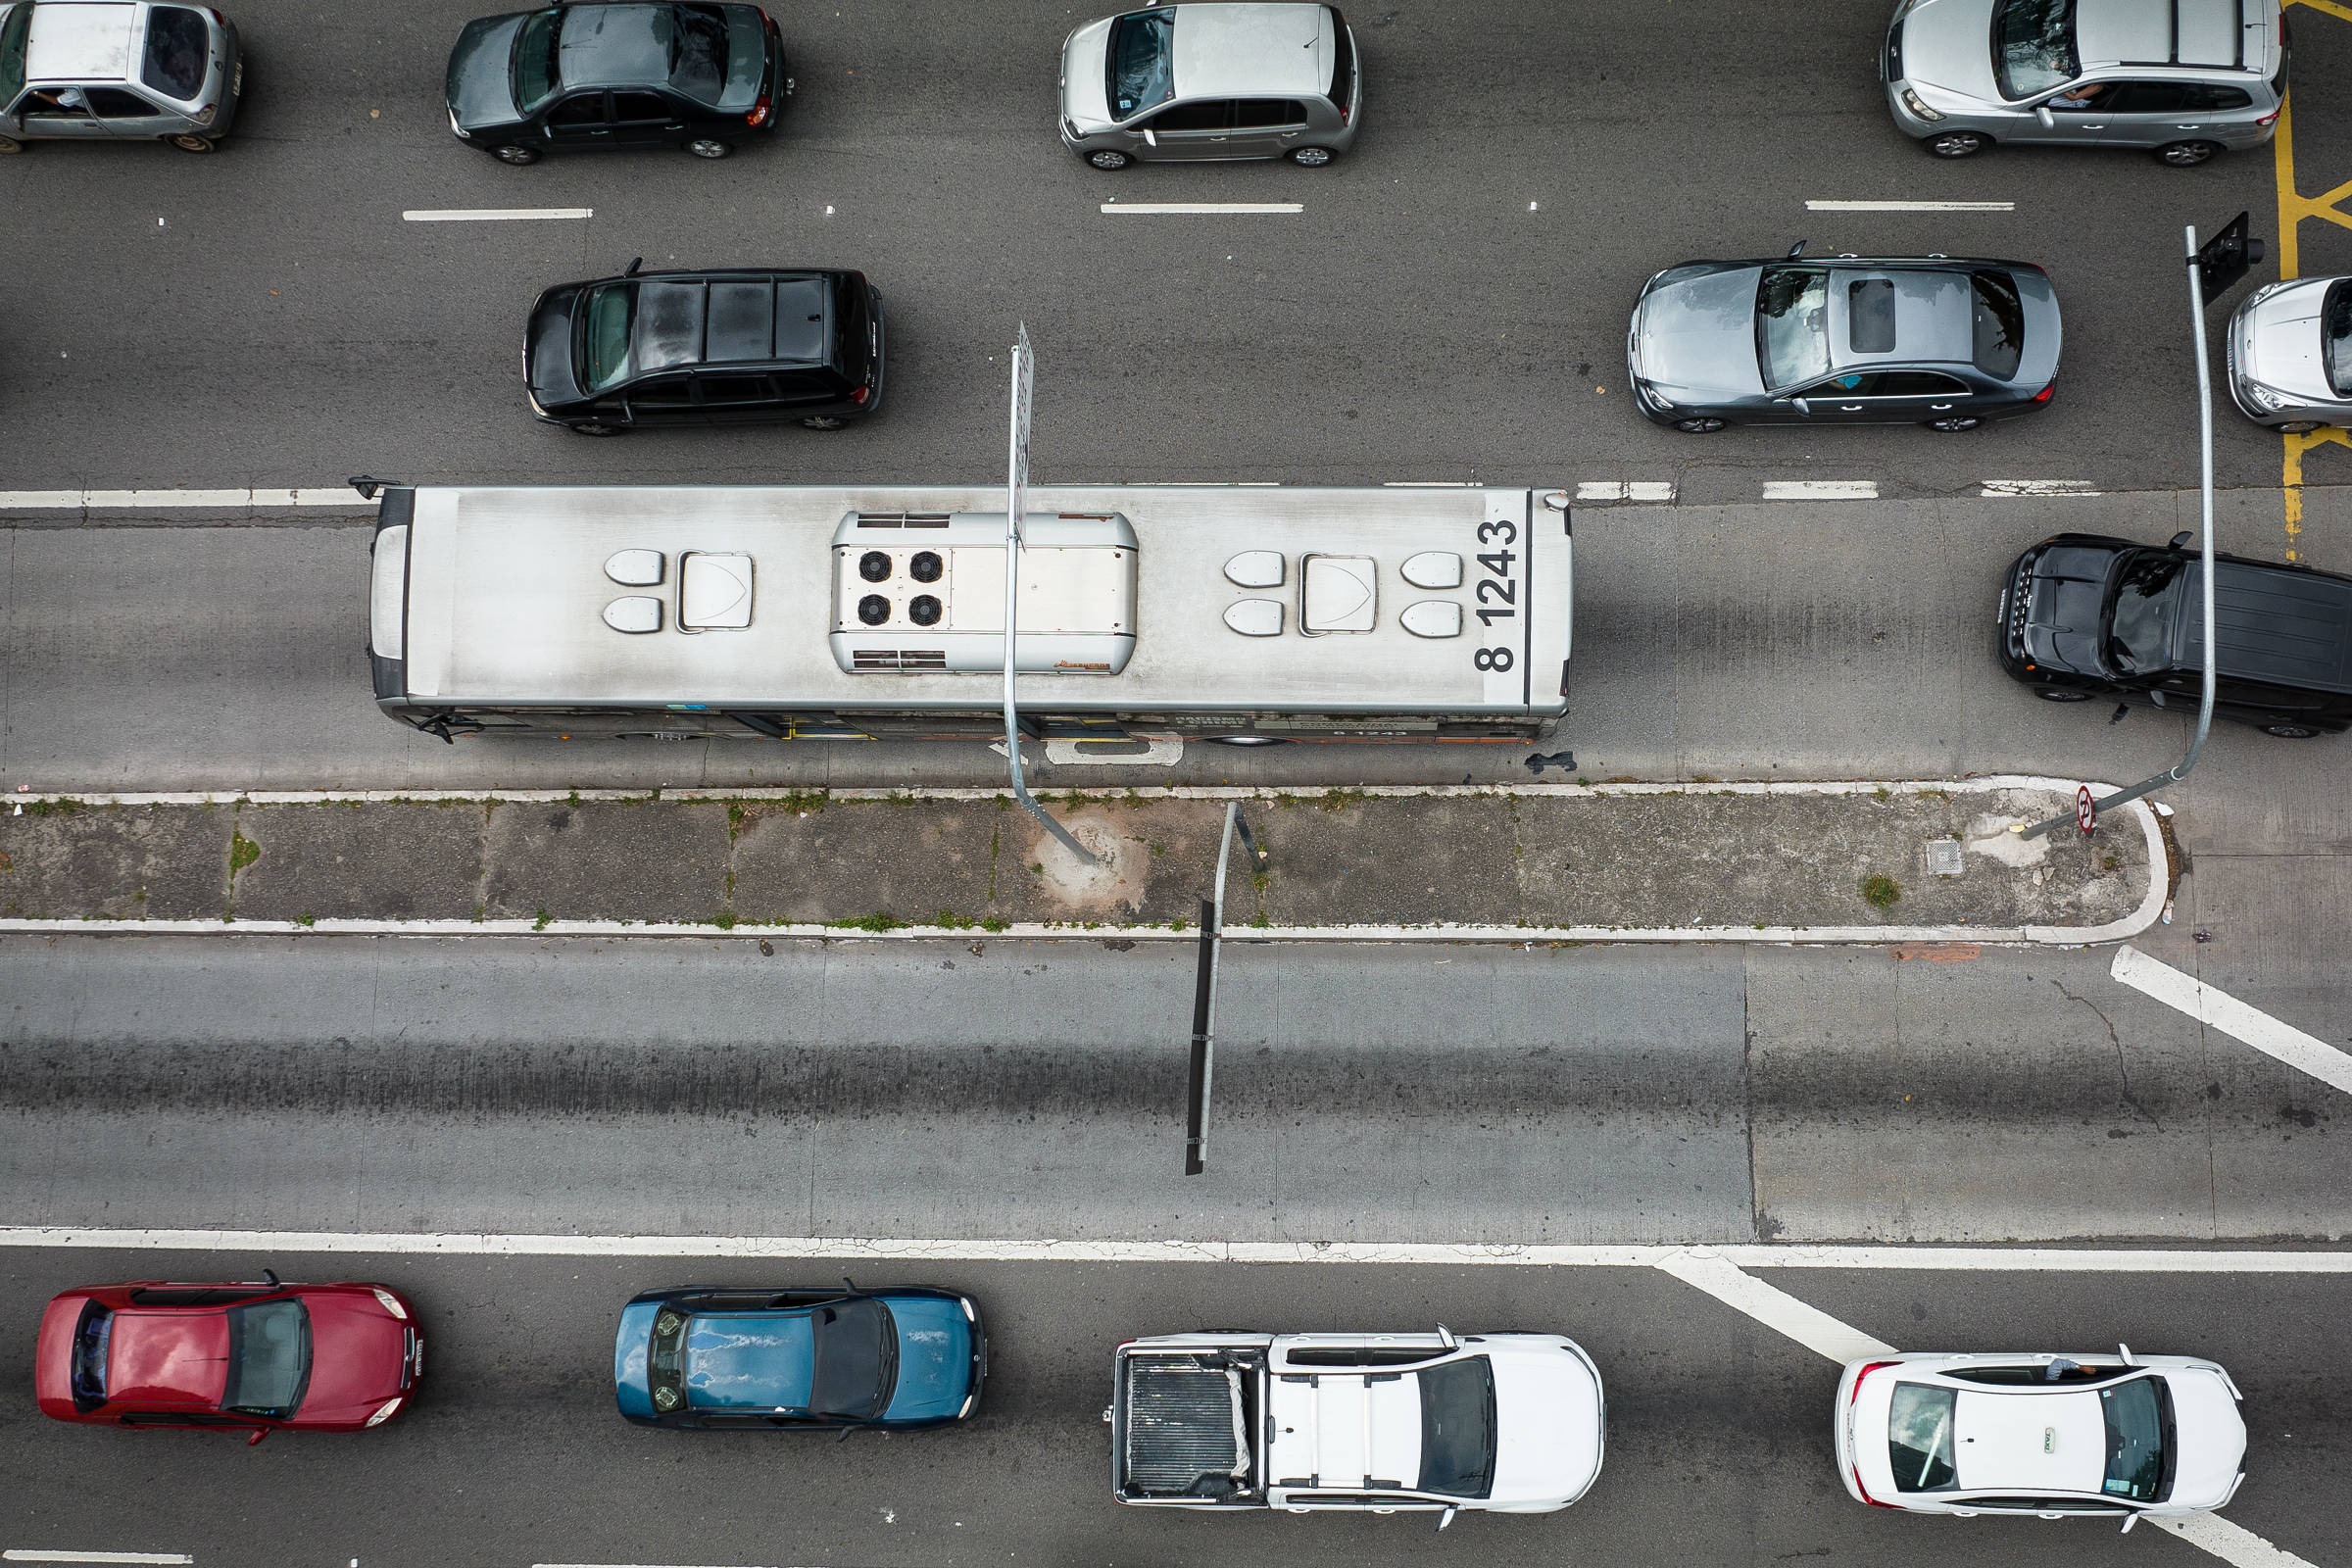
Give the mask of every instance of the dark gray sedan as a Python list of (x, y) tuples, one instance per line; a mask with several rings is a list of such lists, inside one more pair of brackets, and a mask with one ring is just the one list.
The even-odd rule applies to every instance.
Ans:
[(2061, 344), (2060, 311), (2044, 270), (2023, 263), (1968, 259), (1803, 259), (1800, 246), (1777, 261), (1692, 262), (1657, 273), (1646, 283), (1632, 318), (1627, 345), (1629, 374), (1637, 403), (1648, 419), (1690, 433), (1713, 432), (1731, 424), (1918, 423), (1954, 432), (2043, 407), (2052, 397)]

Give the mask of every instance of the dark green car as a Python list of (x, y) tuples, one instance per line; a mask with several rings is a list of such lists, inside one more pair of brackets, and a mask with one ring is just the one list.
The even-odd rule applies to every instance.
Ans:
[(792, 89), (779, 30), (757, 5), (575, 0), (546, 9), (478, 19), (466, 24), (450, 59), (445, 94), (452, 131), (462, 140), (512, 165), (534, 164), (547, 150), (679, 147), (705, 158), (724, 158), (745, 135), (772, 129)]

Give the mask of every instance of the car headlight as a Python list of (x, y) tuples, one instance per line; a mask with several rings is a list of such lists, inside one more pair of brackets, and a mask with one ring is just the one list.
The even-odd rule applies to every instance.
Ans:
[(1924, 102), (1915, 91), (1907, 87), (1900, 92), (1900, 98), (1905, 107), (1916, 117), (1924, 121), (1936, 122), (1945, 118), (1942, 113), (1932, 108)]
[(1659, 393), (1650, 383), (1637, 378), (1633, 383), (1638, 396), (1651, 407), (1664, 411), (1672, 411), (1676, 406)]
[(977, 1314), (975, 1304), (967, 1298), (958, 1299), (961, 1309), (968, 1322), (976, 1322)]
[(395, 1318), (405, 1320), (408, 1316), (408, 1312), (398, 1298), (382, 1288), (371, 1288), (372, 1293), (384, 1309)]
[(2238, 386), (2248, 399), (2267, 412), (2276, 412), (2286, 406), (2290, 400), (2283, 394), (2259, 382), (2241, 381)]
[(968, 1415), (976, 1399), (976, 1391), (967, 1396), (957, 1413), (957, 1419), (962, 1419)]
[(405, 1401), (405, 1396), (392, 1398), (376, 1409), (368, 1419), (364, 1425), (368, 1428), (372, 1428), (386, 1421), (399, 1412)]
[(470, 140), (470, 132), (460, 125), (455, 117), (454, 108), (448, 112), (448, 120), (452, 133), (460, 139)]

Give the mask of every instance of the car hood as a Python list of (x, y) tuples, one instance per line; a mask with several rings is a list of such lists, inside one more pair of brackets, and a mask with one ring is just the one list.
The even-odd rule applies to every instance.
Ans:
[(514, 38), (527, 17), (522, 14), (479, 18), (466, 24), (452, 53), (445, 82), (445, 99), (450, 113), (461, 127), (469, 129), (513, 122), (522, 118), (514, 96), (510, 68)]
[(2238, 371), (2247, 378), (2299, 398), (2324, 404), (2342, 401), (2328, 383), (2323, 357), (2320, 316), (2332, 277), (2294, 281), (2243, 308), (2233, 323)]
[(2107, 672), (2099, 654), (2100, 617), (2106, 582), (2117, 559), (2117, 551), (2100, 547), (2058, 545), (2043, 548), (2034, 559), (2021, 587), (2027, 596), (2028, 612), (2021, 633), (2025, 656), (2030, 662), (2091, 676)]
[(882, 1419), (889, 1421), (918, 1421), (956, 1416), (972, 1388), (973, 1329), (956, 1300), (926, 1297), (916, 1298), (891, 1296), (884, 1298), (898, 1327), (898, 1381)]
[(217, 1407), (225, 1390), (229, 1336), (226, 1315), (219, 1309), (195, 1310), (141, 1309), (133, 1307), (116, 1311), (107, 1348), (106, 1381), (109, 1402), (142, 1405), (175, 1405)]
[(2177, 1449), (2174, 1482), (2168, 1501), (2187, 1507), (2217, 1508), (2228, 1496), (2239, 1474), (2246, 1447), (2246, 1429), (2236, 1400), (2222, 1376), (2196, 1367), (2166, 1374), (2172, 1399)]
[(1596, 1477), (1602, 1458), (1602, 1396), (1597, 1377), (1584, 1357), (1562, 1346), (1546, 1344), (1497, 1347), (1492, 1353), (1496, 1410), (1495, 1467), (1489, 1507), (1560, 1505), (1581, 1495)]
[(1765, 392), (1755, 346), (1755, 299), (1762, 269), (1755, 265), (1700, 266), (1673, 270), (1652, 284), (1644, 294), (1636, 322), (1636, 372), (1677, 402), (1711, 403), (1762, 396)]
[(525, 377), (532, 396), (545, 407), (575, 402), (582, 398), (573, 358), (573, 314), (585, 284), (565, 284), (544, 291), (532, 308), (526, 332)]
[(1103, 19), (1076, 28), (1064, 42), (1061, 66), (1061, 106), (1063, 115), (1083, 129), (1103, 127), (1114, 123), (1108, 105), (1106, 70), (1107, 37), (1113, 19)]
[(1902, 62), (1905, 78), (1915, 84), (1938, 88), (1988, 103), (2004, 102), (1991, 65), (1991, 31), (1994, 0), (1921, 0), (1903, 22)]
[(337, 1294), (307, 1294), (301, 1298), (310, 1315), (313, 1347), (311, 1373), (298, 1417), (307, 1423), (362, 1420), (399, 1394), (408, 1351), (403, 1326), (370, 1296)]

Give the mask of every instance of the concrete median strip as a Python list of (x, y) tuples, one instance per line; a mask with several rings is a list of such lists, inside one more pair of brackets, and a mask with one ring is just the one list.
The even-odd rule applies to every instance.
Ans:
[(2064, 808), (2073, 781), (2002, 776), (1942, 782), (1579, 783), (1271, 791), (1189, 786), (1055, 795), (1052, 807), (1103, 863), (1081, 865), (997, 791), (663, 792), (333, 792), (14, 797), (17, 811), (0, 815), (0, 930), (831, 939), (979, 933), (1047, 938), (1194, 940), (1199, 897), (1211, 880), (1225, 801), (1237, 798), (1273, 858), (1229, 903), (1228, 936), (1262, 941), (1698, 942), (2080, 945), (2124, 940), (2156, 920), (2167, 888), (2165, 846), (2144, 803), (2113, 814), (2098, 834), (2021, 839), (2009, 827)]

